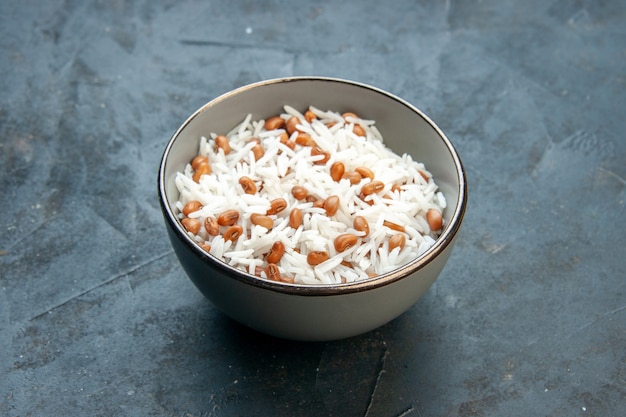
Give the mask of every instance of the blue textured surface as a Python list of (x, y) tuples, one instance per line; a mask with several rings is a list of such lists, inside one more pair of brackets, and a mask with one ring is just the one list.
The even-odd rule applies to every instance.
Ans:
[[(0, 3), (0, 362), (0, 414), (10, 416), (105, 415), (234, 416), (623, 416), (626, 411), (626, 232), (624, 225), (626, 172), (626, 3), (577, 0), (442, 2), (340, 2), (46, 1), (23, 0)], [(402, 317), (369, 334), (333, 343), (298, 343), (278, 340), (249, 331), (223, 317), (197, 292), (180, 268), (167, 239), (156, 196), (156, 171), (166, 142), (183, 120), (201, 105), (220, 94), (250, 82), (289, 75), (325, 75), (351, 79), (381, 87), (415, 104), (438, 123), (458, 148), (468, 172), (470, 200), (465, 222), (449, 264), (428, 294)]]

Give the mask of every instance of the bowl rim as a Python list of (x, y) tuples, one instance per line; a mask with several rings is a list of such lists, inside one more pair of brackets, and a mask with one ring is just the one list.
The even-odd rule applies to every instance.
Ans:
[[(192, 252), (203, 260), (222, 270), (225, 274), (245, 284), (276, 292), (309, 296), (323, 296), (354, 293), (371, 290), (388, 285), (411, 275), (427, 266), (452, 243), (458, 232), (466, 211), (468, 191), (465, 168), (454, 146), (441, 129), (422, 111), (402, 98), (375, 86), (356, 81), (341, 78), (322, 76), (292, 76), (264, 80), (244, 85), (217, 96), (200, 107), (187, 118), (169, 139), (160, 161), (158, 175), (158, 194), (160, 206), (168, 225), (176, 235)], [(302, 82), (300, 81), (318, 81), (345, 84), (369, 90), (387, 97), (403, 105), (421, 117), (437, 134), (444, 143), (454, 162), (455, 170), (459, 183), (459, 197), (450, 219), (443, 232), (429, 249), (419, 257), (396, 269), (369, 279), (349, 283), (327, 284), (301, 284), (272, 281), (258, 277), (233, 267), (201, 249), (199, 245), (188, 236), (172, 210), (166, 194), (165, 186), (166, 182), (165, 173), (169, 154), (177, 139), (189, 124), (201, 114), (223, 101), (252, 89), (273, 84)]]

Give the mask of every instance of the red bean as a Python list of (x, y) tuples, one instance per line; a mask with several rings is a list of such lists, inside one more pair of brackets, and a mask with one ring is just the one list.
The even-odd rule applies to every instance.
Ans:
[(268, 118), (265, 122), (264, 126), (266, 130), (273, 130), (281, 128), (285, 125), (285, 120), (279, 116), (275, 116)]
[(265, 214), (269, 215), (273, 215), (278, 213), (284, 210), (287, 206), (287, 202), (285, 199), (281, 198), (276, 198), (270, 202), (270, 207)]
[(224, 240), (229, 241), (234, 241), (238, 239), (243, 234), (243, 230), (242, 226), (238, 225), (234, 225), (230, 227), (225, 231), (223, 236)]
[(275, 263), (269, 263), (265, 269), (265, 273), (266, 273), (268, 279), (274, 281), (279, 281), (281, 280), (281, 276), (280, 271), (278, 267)]
[(361, 216), (357, 216), (354, 218), (353, 225), (354, 229), (361, 232), (365, 232), (365, 233), (364, 237), (369, 235), (370, 230), (369, 228), (369, 224), (365, 217)]
[(256, 185), (252, 179), (246, 176), (242, 176), (239, 180), (239, 183), (246, 194), (254, 194), (258, 191)]
[(312, 251), (314, 252), (310, 252), (307, 256), (307, 263), (312, 266), (315, 266), (329, 259), (329, 254), (325, 251)]
[(217, 236), (219, 233), (219, 225), (216, 218), (212, 216), (208, 216), (207, 218), (206, 216), (204, 223), (205, 229), (209, 235), (213, 236)]
[(289, 134), (290, 135), (297, 130), (297, 125), (300, 124), (300, 120), (296, 116), (292, 116), (287, 120), (286, 125), (286, 129)]
[(266, 215), (258, 214), (259, 213), (255, 213), (251, 214), (250, 219), (251, 223), (255, 225), (261, 226), (269, 230), (273, 228), (274, 222), (272, 218)]
[(406, 238), (404, 234), (397, 234), (393, 236), (392, 236), (389, 241), (389, 252), (390, 252), (397, 247), (399, 247), (401, 251), (404, 247), (406, 242)]
[(202, 175), (208, 175), (212, 172), (210, 165), (207, 163), (202, 163), (204, 164), (200, 164), (193, 174), (192, 178), (194, 182), (198, 183)]
[(272, 246), (266, 257), (267, 262), (271, 264), (272, 263), (277, 264), (285, 253), (285, 247), (284, 243), (280, 241), (276, 241)]
[(187, 231), (195, 235), (199, 232), (201, 225), (201, 221), (195, 218), (185, 218), (181, 220), (182, 224)]
[(229, 141), (227, 137), (223, 135), (220, 135), (215, 138), (215, 143), (216, 147), (221, 149), (223, 150), (225, 155), (228, 155), (231, 151), (231, 147)]
[(337, 252), (342, 252), (352, 247), (358, 243), (358, 236), (348, 233), (346, 234), (342, 234), (338, 236), (334, 239), (334, 247)]
[(188, 215), (198, 210), (202, 207), (202, 205), (199, 201), (195, 200), (191, 200), (193, 201), (190, 201), (184, 206), (182, 211), (185, 216), (190, 216)]
[(302, 211), (298, 208), (293, 208), (290, 213), (289, 219), (289, 223), (290, 227), (296, 229), (302, 225), (303, 219)]
[(431, 230), (433, 231), (437, 231), (441, 229), (443, 225), (443, 219), (442, 215), (438, 210), (434, 209), (429, 209), (426, 214), (427, 221)]
[(363, 166), (358, 166), (360, 167), (355, 168), (355, 171), (359, 173), (363, 178), (368, 178), (371, 180), (375, 179), (374, 178), (374, 174), (372, 170), (368, 168)]
[(217, 223), (221, 226), (231, 226), (235, 224), (238, 220), (239, 218), (239, 213), (237, 210), (231, 209), (223, 212), (219, 215), (217, 219)]
[(338, 162), (333, 163), (330, 168), (330, 174), (331, 178), (335, 181), (339, 181), (342, 179), (345, 172), (345, 166), (342, 162), (338, 161)]
[(308, 194), (308, 192), (306, 188), (305, 187), (296, 185), (292, 188), (291, 192), (293, 196), (296, 200), (302, 200), (306, 198)]
[(338, 210), (339, 209), (340, 201), (339, 197), (335, 195), (333, 195), (328, 197), (328, 198), (324, 200), (323, 208), (325, 209), (327, 216), (334, 216)]
[(361, 193), (366, 196), (382, 191), (384, 188), (384, 183), (380, 181), (371, 181), (363, 186), (361, 189)]
[(208, 164), (209, 162), (209, 160), (207, 156), (199, 155), (192, 160), (191, 165), (192, 169), (195, 170), (202, 164)]

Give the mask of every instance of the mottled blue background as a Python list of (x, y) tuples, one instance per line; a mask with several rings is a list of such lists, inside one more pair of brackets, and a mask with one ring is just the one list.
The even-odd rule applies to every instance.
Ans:
[[(626, 2), (585, 0), (381, 1), (342, 2), (53, 0), (0, 2), (0, 414), (8, 416), (406, 416), (623, 416), (626, 408), (626, 238), (625, 218), (626, 152)], [(458, 148), (468, 173), (470, 200), (465, 222), (449, 264), (426, 296), (400, 318), (369, 334), (333, 343), (299, 343), (277, 340), (243, 328), (218, 313), (183, 274), (167, 239), (156, 195), (156, 172), (165, 143), (180, 124), (198, 107), (222, 93), (254, 81), (292, 75), (319, 75), (346, 78), (381, 87), (413, 103), (436, 121)]]

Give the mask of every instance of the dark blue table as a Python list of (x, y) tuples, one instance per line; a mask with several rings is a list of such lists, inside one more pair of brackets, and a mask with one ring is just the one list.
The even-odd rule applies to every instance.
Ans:
[[(626, 163), (626, 3), (578, 0), (382, 2), (50, 1), (2, 1), (0, 17), (0, 415), (13, 416), (517, 416), (624, 416), (626, 412)], [(456, 145), (468, 171), (470, 200), (466, 219), (450, 262), (428, 294), (403, 316), (374, 332), (346, 340), (326, 343), (300, 343), (278, 340), (250, 331), (222, 316), (201, 296), (182, 272), (169, 244), (156, 198), (156, 172), (165, 143), (184, 119), (205, 102), (229, 90), (254, 81), (292, 75), (319, 75), (346, 78), (381, 87), (415, 104), (434, 119)]]

